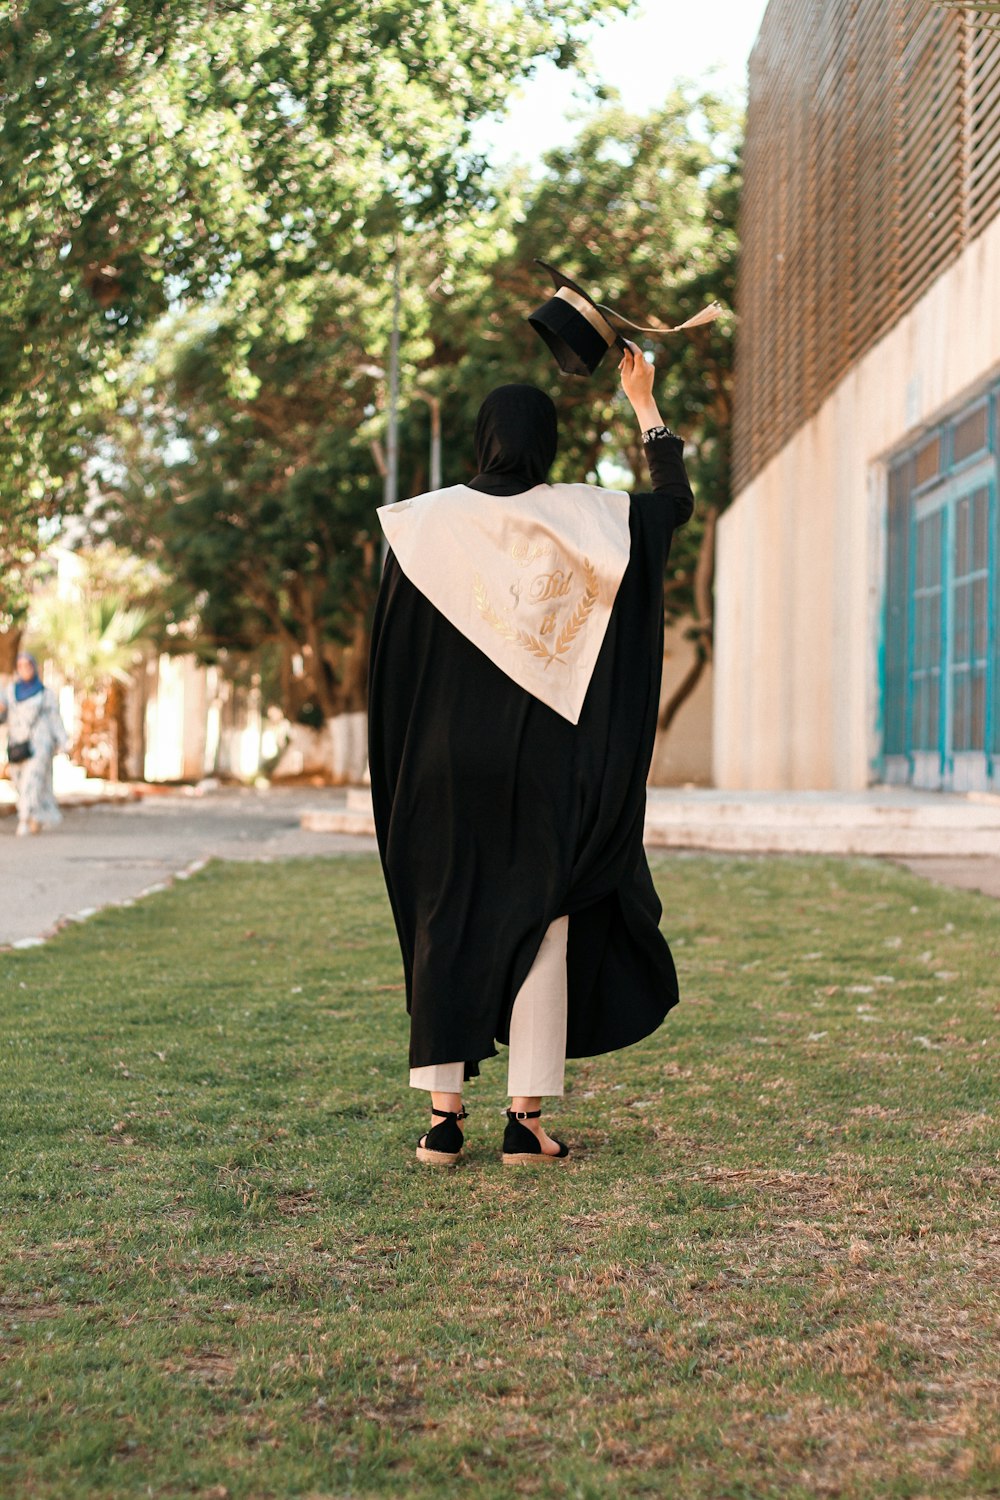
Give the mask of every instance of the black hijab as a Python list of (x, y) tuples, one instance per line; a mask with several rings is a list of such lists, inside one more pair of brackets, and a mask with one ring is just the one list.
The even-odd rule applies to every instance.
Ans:
[(488, 493), (502, 495), (517, 494), (545, 482), (556, 454), (558, 438), (556, 409), (550, 397), (537, 388), (526, 384), (507, 384), (493, 390), (485, 399), (477, 416), (475, 438), (478, 472), (469, 487)]

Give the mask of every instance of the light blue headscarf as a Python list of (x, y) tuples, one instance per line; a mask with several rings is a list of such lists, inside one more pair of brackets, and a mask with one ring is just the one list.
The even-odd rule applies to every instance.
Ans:
[(16, 701), (24, 701), (42, 692), (44, 686), (39, 675), (37, 661), (29, 652), (18, 652), (17, 660), (27, 659), (33, 667), (34, 675), (32, 679), (25, 681), (18, 676), (15, 681), (14, 694)]

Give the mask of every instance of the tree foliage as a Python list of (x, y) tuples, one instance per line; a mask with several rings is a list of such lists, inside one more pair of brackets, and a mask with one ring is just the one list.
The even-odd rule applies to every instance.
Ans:
[[(523, 317), (547, 292), (533, 256), (552, 260), (632, 317), (678, 322), (711, 298), (733, 303), (739, 119), (729, 104), (682, 88), (644, 119), (614, 105), (586, 123), (572, 149), (551, 153), (540, 175), (491, 176), (469, 145), (475, 119), (502, 108), (512, 86), (544, 57), (574, 66), (581, 22), (627, 7), (627, 0), (435, 0), (402, 8), (386, 0), (217, 0), (210, 6), (150, 0), (21, 0), (0, 29), (0, 253), (12, 269), (0, 295), (0, 616), (13, 623), (25, 612), (24, 575), (44, 524), (85, 505), (93, 520), (172, 578), (174, 624), (205, 653), (278, 651), (285, 711), (328, 715), (363, 700), (368, 618), (378, 577), (378, 527), (393, 256), (400, 254), (403, 277), (401, 447), (404, 491), (428, 486), (426, 394), (442, 408), (446, 482), (469, 477), (474, 410), (491, 385), (524, 378), (551, 390), (561, 411), (558, 477), (643, 483), (642, 451), (610, 357), (592, 382), (564, 381)], [(671, 613), (694, 613), (710, 650), (710, 528), (727, 495), (732, 321), (645, 343), (656, 353), (664, 418), (686, 437), (702, 515), (679, 536), (666, 596)]]
[[(103, 510), (118, 541), (151, 558), (182, 584), (198, 624), (198, 646), (203, 652), (252, 651), (271, 641), (283, 652), (286, 710), (294, 715), (307, 700), (326, 715), (363, 704), (366, 663), (364, 624), (377, 581), (374, 515), (381, 487), (369, 447), (358, 439), (373, 378), (361, 372), (366, 288), (344, 276), (272, 284), (269, 318), (254, 318), (235, 292), (206, 316), (174, 319), (156, 342), (156, 359), (137, 364), (116, 431), (113, 460), (105, 463), (100, 482)], [(291, 662), (301, 655), (305, 664), (298, 688), (292, 685)], [(234, 391), (232, 375), (235, 345), (239, 345), (240, 387)]]
[[(440, 219), (477, 196), (482, 165), (469, 147), (472, 121), (502, 107), (512, 85), (545, 57), (570, 67), (581, 22), (622, 8), (628, 0), (426, 0), (418, 6), (398, 6), (391, 0), (218, 0), (13, 0), (0, 23), (0, 261), (5, 269), (0, 305), (0, 521), (7, 614), (24, 612), (15, 578), (37, 541), (37, 522), (82, 504), (88, 495), (89, 452), (115, 411), (121, 366), (134, 344), (169, 307), (212, 301), (236, 282), (266, 293), (279, 280), (338, 273), (349, 265), (377, 276), (402, 218), (418, 224)], [(237, 388), (242, 374), (238, 344), (228, 376)]]
[(61, 555), (73, 564), (70, 570), (52, 568), (32, 596), (27, 633), (37, 638), (46, 658), (54, 662), (62, 677), (82, 693), (91, 694), (107, 688), (110, 682), (127, 683), (140, 657), (140, 648), (160, 642), (165, 614), (164, 584), (158, 572), (128, 553), (106, 546)]
[[(378, 573), (379, 440), (385, 423), (383, 356), (390, 334), (385, 275), (373, 278), (345, 264), (338, 270), (289, 278), (283, 271), (242, 273), (212, 306), (164, 321), (133, 368), (100, 485), (117, 539), (151, 555), (186, 586), (203, 648), (245, 651), (276, 643), (281, 650), (284, 711), (318, 708), (324, 716), (363, 704), (368, 620)], [(472, 205), (442, 226), (415, 227), (403, 241), (401, 474), (404, 491), (416, 494), (428, 484), (427, 418), (415, 394), (427, 392), (442, 405), (446, 483), (474, 472), (471, 437), (476, 409), (487, 389), (509, 379), (528, 379), (552, 391), (561, 415), (557, 476), (642, 486), (646, 469), (633, 417), (621, 394), (612, 354), (591, 382), (565, 380), (524, 318), (546, 294), (546, 279), (531, 261), (540, 252), (635, 317), (678, 322), (712, 298), (731, 303), (734, 272), (739, 118), (733, 108), (715, 97), (678, 89), (655, 114), (640, 119), (615, 106), (589, 121), (572, 151), (552, 153), (540, 178), (496, 181), (490, 205)], [(667, 594), (668, 612), (699, 618), (702, 659), (710, 652), (710, 580), (703, 543), (727, 497), (732, 327), (725, 318), (717, 325), (646, 341), (657, 354), (659, 399), (666, 420), (688, 440), (692, 476), (705, 501), (697, 520), (680, 534)]]

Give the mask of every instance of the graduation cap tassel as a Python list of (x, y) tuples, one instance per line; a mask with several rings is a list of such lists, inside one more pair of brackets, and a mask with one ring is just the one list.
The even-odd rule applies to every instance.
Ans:
[(714, 301), (679, 325), (668, 326), (662, 324), (646, 326), (637, 325), (614, 310), (598, 303), (601, 310), (615, 327), (624, 326), (639, 333), (650, 334), (671, 333), (706, 324), (717, 319), (724, 310), (723, 306), (718, 301)]
[(638, 325), (609, 307), (598, 303), (580, 286), (556, 268), (541, 260), (535, 261), (550, 273), (556, 290), (554, 295), (527, 317), (528, 321), (550, 348), (564, 373), (585, 376), (592, 375), (610, 347), (617, 346), (623, 350), (628, 346), (624, 330), (656, 336), (685, 330), (714, 321), (725, 309), (715, 301), (679, 325)]

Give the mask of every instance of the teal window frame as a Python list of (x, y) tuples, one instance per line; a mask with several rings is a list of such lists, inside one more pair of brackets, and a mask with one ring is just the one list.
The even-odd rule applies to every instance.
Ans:
[[(998, 430), (1000, 423), (1000, 383), (995, 383), (942, 422), (924, 432), (888, 463), (886, 546), (880, 657), (880, 730), (879, 775), (884, 775), (888, 760), (907, 763), (906, 781), (912, 783), (919, 763), (925, 775), (937, 754), (938, 784), (944, 790), (955, 782), (956, 757), (983, 757), (983, 784), (990, 790), (1000, 789), (1000, 526)], [(954, 750), (955, 623), (953, 616), (955, 585), (955, 528), (958, 503), (985, 488), (987, 495), (986, 675), (983, 749)], [(942, 514), (939, 559), (941, 644), (938, 655), (937, 745), (931, 748), (915, 745), (916, 680), (924, 667), (915, 665), (918, 587), (917, 574), (919, 527), (938, 511)], [(985, 402), (987, 413), (985, 446), (956, 463), (953, 457), (953, 428)], [(912, 485), (916, 452), (935, 436), (942, 442), (939, 474), (921, 485)], [(899, 597), (905, 578), (905, 604)]]

